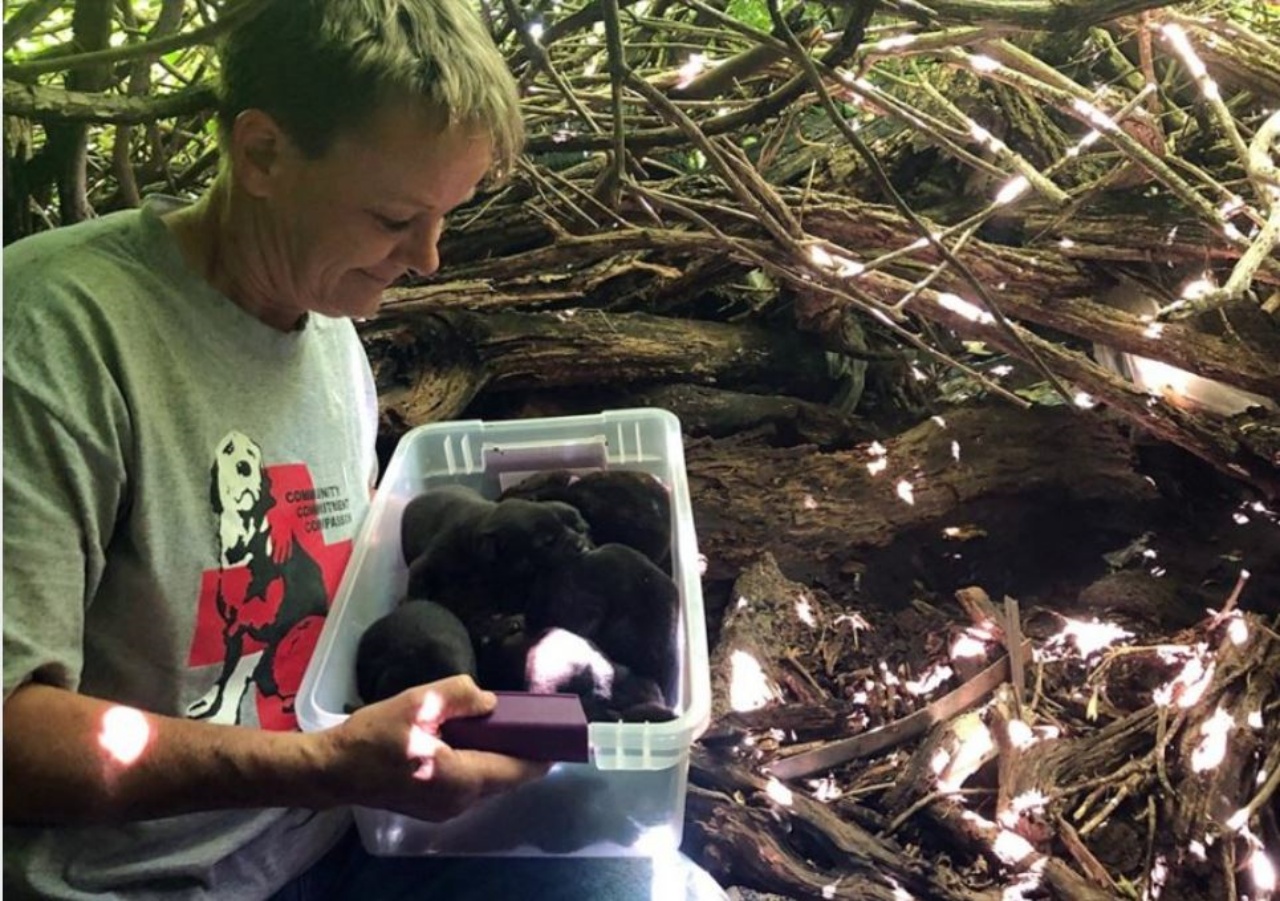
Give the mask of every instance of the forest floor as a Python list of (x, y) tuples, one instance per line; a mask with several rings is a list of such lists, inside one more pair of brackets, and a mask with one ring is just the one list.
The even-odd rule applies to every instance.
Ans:
[[(1278, 709), (1274, 675), (1280, 662), (1280, 519), (1272, 507), (1175, 448), (1134, 439), (1123, 425), (1094, 420), (1017, 425), (1019, 413), (957, 411), (943, 429), (926, 424), (884, 440), (887, 458), (916, 479), (898, 478), (896, 496), (867, 484), (868, 449), (829, 450), (789, 444), (776, 428), (730, 439), (691, 438), (686, 448), (695, 519), (707, 566), (704, 586), (716, 696), (713, 723), (694, 751), (685, 847), (741, 898), (1122, 898), (1209, 899), (1267, 897), (1267, 869), (1280, 846), (1274, 786)], [(1012, 715), (1007, 691), (901, 736), (891, 747), (782, 783), (768, 772), (771, 761), (893, 724), (955, 690), (982, 666), (1001, 659), (1011, 626), (1032, 642)], [(745, 648), (760, 661), (765, 687), (753, 710), (735, 709), (733, 651)], [(1019, 718), (1044, 739), (1035, 751), (1012, 752), (1002, 729)], [(965, 717), (977, 717), (983, 737), (974, 759), (960, 768)], [(945, 433), (957, 465), (963, 444), (968, 474), (946, 469), (931, 449)], [(993, 622), (957, 600), (957, 592), (975, 588), (990, 601)], [(1211, 728), (1224, 710), (1235, 719), (1215, 762)], [(1089, 764), (1055, 758), (1055, 748), (1100, 748)], [(978, 661), (966, 667), (959, 647), (976, 636)], [(998, 846), (1001, 835), (1026, 840), (1012, 856)], [(938, 749), (949, 749), (952, 769), (938, 773)], [(834, 818), (795, 799), (816, 798)], [(999, 617), (1016, 608), (1016, 625)]]

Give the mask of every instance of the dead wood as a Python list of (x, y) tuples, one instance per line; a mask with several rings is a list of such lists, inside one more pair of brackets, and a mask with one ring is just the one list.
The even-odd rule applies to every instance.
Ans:
[(395, 433), (422, 423), (456, 417), (482, 389), (496, 392), (597, 385), (604, 379), (629, 386), (674, 379), (765, 390), (785, 383), (790, 394), (816, 396), (831, 388), (824, 353), (793, 332), (771, 332), (758, 326), (676, 320), (639, 314), (615, 314), (589, 310), (541, 315), (509, 313), (482, 315), (460, 310), (435, 312), (396, 312), (365, 323), (361, 329), (374, 372), (386, 427)]
[(61, 89), (17, 82), (5, 79), (3, 99), (6, 113), (36, 120), (52, 120), (123, 124), (137, 124), (153, 122), (158, 118), (181, 116), (212, 109), (217, 101), (212, 87), (203, 85), (160, 97), (127, 97)]
[[(724, 717), (731, 709), (742, 710), (768, 706), (785, 696), (802, 705), (813, 705), (826, 700), (826, 692), (797, 660), (801, 650), (821, 659), (824, 640), (836, 640), (809, 626), (810, 622), (835, 622), (837, 613), (824, 595), (787, 579), (767, 552), (762, 559), (745, 571), (734, 584), (732, 598), (721, 627), (721, 638), (712, 656), (713, 694), (713, 718)], [(762, 667), (758, 682), (747, 678), (738, 684), (758, 685), (757, 695), (734, 702), (735, 676), (745, 664), (744, 654)], [(833, 675), (827, 667), (826, 679)]]
[[(914, 293), (903, 310), (972, 340), (981, 340), (1028, 364), (1045, 365), (1091, 396), (1158, 437), (1182, 447), (1274, 498), (1280, 487), (1276, 472), (1280, 449), (1280, 428), (1267, 417), (1226, 421), (1150, 401), (1150, 397), (1092, 363), (1082, 353), (1046, 336), (1069, 335), (1083, 342), (1099, 343), (1280, 400), (1280, 361), (1273, 348), (1280, 340), (1271, 321), (1255, 318), (1251, 329), (1257, 343), (1241, 343), (1251, 335), (1234, 330), (1222, 337), (1184, 323), (1166, 323), (1155, 329), (1141, 319), (1089, 301), (1104, 288), (1082, 268), (1081, 248), (1020, 250), (971, 240), (966, 248), (967, 265), (974, 278), (1001, 287), (1000, 312), (1021, 325), (1009, 326), (942, 303), (936, 290), (965, 290), (958, 274), (944, 270), (931, 288), (921, 292), (906, 278), (911, 266), (939, 265), (935, 254), (925, 247), (900, 264), (861, 277), (859, 289), (866, 301), (852, 307), (850, 296), (827, 289), (758, 238), (735, 237), (727, 249), (739, 268), (764, 262), (783, 277), (795, 279), (797, 323), (816, 332), (826, 346), (857, 355), (862, 341), (849, 339), (850, 315), (855, 309), (894, 310)], [(601, 309), (680, 308), (672, 303), (686, 289), (685, 309), (705, 295), (682, 276), (697, 252), (724, 245), (710, 233), (645, 228), (574, 237), (562, 234), (547, 245), (461, 268), (459, 284), (402, 290), (393, 301), (405, 307), (513, 308), (582, 305)], [(805, 195), (805, 226), (811, 235), (841, 246), (906, 247), (914, 240), (911, 226), (897, 213), (852, 199)], [(1184, 239), (1151, 245), (1140, 229), (1116, 241), (1133, 240), (1133, 256), (1179, 263), (1204, 254), (1193, 227)], [(727, 203), (704, 197), (700, 215), (727, 232), (742, 231)], [(492, 247), (482, 230), (473, 230), (465, 239)], [(801, 203), (800, 194), (781, 190), (782, 201)], [(537, 228), (532, 224), (519, 231), (532, 240)], [(908, 319), (895, 312), (904, 329), (912, 328)]]
[(1112, 428), (1082, 413), (1062, 408), (1018, 411), (1008, 407), (958, 409), (937, 420), (930, 420), (884, 443), (882, 451), (871, 447), (817, 454), (808, 448), (736, 448), (716, 442), (692, 442), (685, 452), (690, 484), (698, 515), (699, 544), (709, 559), (708, 578), (732, 578), (751, 564), (760, 550), (772, 552), (783, 572), (808, 584), (846, 585), (863, 573), (867, 591), (892, 579), (876, 577), (877, 550), (905, 537), (924, 546), (947, 543), (943, 529), (968, 525), (988, 543), (1014, 539), (1022, 526), (984, 520), (983, 502), (1011, 496), (1022, 498), (1023, 512), (1030, 515), (1043, 503), (1060, 512), (1134, 504), (1153, 497), (1151, 486), (1132, 472), (1128, 442)]
[[(1015, 4), (1004, 3), (999, 0), (934, 0), (927, 7), (927, 22), (934, 25), (940, 22), (998, 26), (1010, 26), (1034, 30), (1063, 31), (1076, 29), (1147, 10), (1172, 5), (1172, 0), (1032, 0)], [(904, 12), (908, 14), (925, 15), (921, 11), (904, 4)]]
[[(1001, 288), (1000, 303), (1007, 315), (1091, 342), (1100, 342), (1262, 394), (1280, 393), (1280, 365), (1274, 353), (1239, 354), (1239, 343), (1180, 323), (1167, 323), (1155, 333), (1136, 317), (1088, 302), (1108, 285), (1083, 267), (1086, 263), (1136, 262), (1181, 265), (1203, 262), (1208, 234), (1190, 225), (1169, 241), (1167, 231), (1144, 217), (1115, 214), (1104, 219), (1074, 218), (1057, 232), (1067, 239), (1050, 246), (1019, 249), (973, 239), (967, 244), (966, 262), (978, 279)], [(388, 308), (409, 304), (437, 308), (466, 307), (470, 309), (535, 308), (557, 305), (643, 305), (681, 275), (690, 258), (720, 249), (745, 264), (748, 259), (710, 234), (684, 229), (624, 229), (584, 236), (552, 235), (528, 214), (505, 205), (497, 223), (464, 227), (443, 252), (459, 252), (463, 246), (501, 251), (503, 239), (488, 230), (494, 227), (546, 245), (452, 268), (456, 282), (389, 291)], [(847, 197), (782, 189), (778, 196), (804, 210), (806, 229), (814, 236), (846, 247), (905, 248), (918, 238), (906, 220), (888, 208)], [(868, 295), (892, 307), (906, 296), (912, 282), (888, 276), (866, 279), (861, 285)], [(742, 230), (727, 198), (701, 195), (707, 221), (729, 232)], [(841, 309), (839, 299), (810, 291), (803, 310), (803, 321), (821, 324)], [(937, 255), (923, 247), (888, 272), (906, 275), (919, 265), (937, 265)], [(741, 249), (766, 256), (772, 253), (765, 245), (743, 237)], [(942, 274), (936, 287), (951, 289), (962, 287), (954, 274)], [(663, 189), (686, 196), (700, 196), (691, 186), (672, 185)], [(1280, 285), (1280, 274), (1262, 273), (1260, 279)], [(933, 319), (933, 311), (923, 304), (912, 310)], [(689, 291), (684, 302), (694, 301), (704, 291)], [(1259, 335), (1261, 341), (1279, 341), (1273, 332)], [(1254, 327), (1261, 332), (1270, 325), (1258, 322)]]
[[(1280, 783), (1269, 770), (1280, 760), (1274, 697), (1280, 682), (1280, 643), (1264, 619), (1226, 607), (1162, 644), (1073, 653), (1058, 635), (1037, 641), (1035, 698), (1016, 708), (1006, 688), (993, 703), (937, 723), (906, 759), (886, 748), (887, 758), (851, 761), (820, 780), (798, 780), (785, 786), (769, 778), (769, 768), (788, 745), (823, 746), (829, 739), (796, 736), (761, 714), (796, 700), (804, 711), (828, 718), (843, 705), (851, 728), (867, 721), (868, 696), (840, 691), (842, 668), (876, 650), (851, 648), (858, 632), (838, 627), (848, 615), (821, 593), (786, 579), (766, 557), (739, 579), (713, 663), (716, 722), (693, 754), (687, 815), (690, 838), (701, 859), (726, 881), (794, 898), (893, 897), (867, 868), (919, 898), (987, 897), (980, 870), (1000, 886), (1047, 887), (1050, 897), (1086, 901), (1127, 897), (1129, 886), (1160, 878), (1175, 898), (1207, 875), (1215, 898), (1234, 890), (1236, 867), (1262, 852), (1252, 831)], [(732, 693), (742, 677), (744, 658), (775, 677), (774, 694), (757, 711), (718, 713), (744, 701)], [(798, 681), (788, 678), (798, 635), (816, 635), (798, 661), (811, 677)], [(1161, 674), (1133, 693), (1133, 665), (1141, 661)], [(1198, 847), (1205, 866), (1186, 865), (1172, 878), (1167, 867)], [(866, 670), (885, 698), (895, 683), (886, 670)], [(1073, 700), (1092, 689), (1131, 709)], [(1224, 850), (1217, 859), (1202, 856), (1215, 843)], [(826, 686), (831, 698), (817, 706), (814, 697)], [(1252, 730), (1228, 744), (1227, 735)]]
[(625, 393), (618, 402), (632, 406), (654, 406), (672, 410), (679, 418), (685, 435), (719, 438), (768, 430), (773, 437), (772, 443), (783, 445), (811, 445), (821, 449), (847, 448), (883, 436), (884, 430), (865, 420), (846, 414), (831, 406), (784, 396), (752, 394), (685, 384), (671, 384)]
[(721, 863), (726, 869), (718, 875), (727, 882), (752, 885), (758, 889), (802, 898), (873, 899), (892, 901), (898, 888), (938, 901), (994, 901), (998, 894), (969, 890), (946, 869), (932, 867), (890, 839), (879, 838), (848, 819), (840, 818), (822, 803), (784, 788), (769, 790), (770, 783), (743, 765), (694, 749), (690, 769), (689, 822), (707, 860)]
[(1280, 497), (1280, 435), (1280, 420), (1275, 412), (1260, 411), (1226, 419), (1168, 403), (1154, 403), (1150, 395), (1093, 363), (1085, 356), (1019, 329), (1020, 344), (1010, 340), (1005, 332), (990, 322), (976, 322), (963, 311), (956, 311), (936, 302), (912, 305), (928, 307), (928, 317), (963, 331), (1019, 357), (1030, 347), (1087, 396), (1090, 402), (1101, 401), (1151, 434), (1187, 450), (1229, 474), (1249, 482), (1268, 498)]

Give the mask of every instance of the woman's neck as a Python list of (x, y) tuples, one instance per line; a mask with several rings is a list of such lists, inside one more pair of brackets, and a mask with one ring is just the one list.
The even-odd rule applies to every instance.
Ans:
[(162, 219), (175, 238), (187, 265), (213, 287), (247, 312), (280, 331), (290, 331), (300, 327), (305, 317), (281, 316), (273, 300), (276, 292), (272, 290), (266, 259), (251, 249), (269, 246), (257, 233), (260, 225), (243, 204), (237, 204), (228, 180), (220, 174), (206, 193), (194, 203), (163, 215)]

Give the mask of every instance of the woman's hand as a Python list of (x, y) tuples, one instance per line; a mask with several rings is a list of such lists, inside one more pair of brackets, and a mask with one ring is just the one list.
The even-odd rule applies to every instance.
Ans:
[(545, 775), (550, 764), (523, 760), (489, 752), (452, 749), (439, 738), (439, 726), (448, 719), (484, 715), (493, 711), (497, 700), (492, 693), (480, 690), (469, 676), (461, 675), (413, 688), (352, 713), (344, 723), (314, 735), (321, 741), (326, 787), (336, 802), (390, 810), (428, 821), (442, 821), (460, 814), (479, 801)]

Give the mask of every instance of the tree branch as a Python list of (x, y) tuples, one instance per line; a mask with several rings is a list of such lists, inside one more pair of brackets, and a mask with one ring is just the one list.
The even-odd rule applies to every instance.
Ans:
[(5, 78), (3, 100), (6, 114), (41, 120), (126, 124), (137, 124), (209, 110), (217, 105), (217, 97), (212, 85), (201, 84), (166, 95), (149, 97), (139, 97), (66, 90), (48, 86), (24, 84)]

